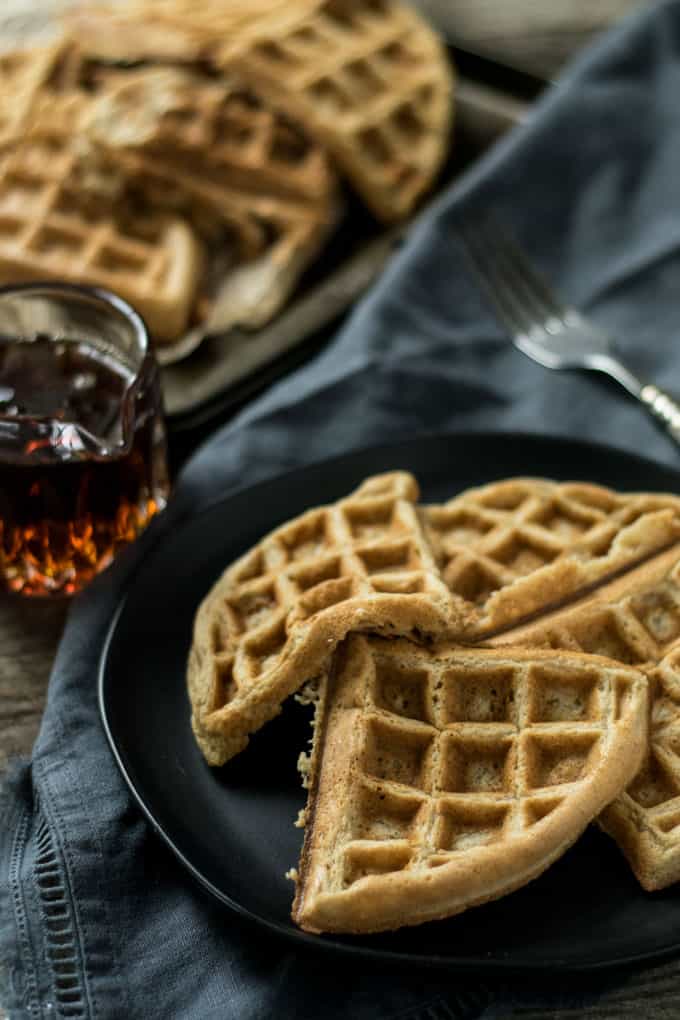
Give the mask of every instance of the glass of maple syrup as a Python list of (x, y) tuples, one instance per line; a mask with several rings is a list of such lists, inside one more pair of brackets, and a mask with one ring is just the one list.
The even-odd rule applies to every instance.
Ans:
[(165, 504), (168, 493), (165, 435), (158, 371), (143, 321), (125, 302), (102, 290), (47, 283), (0, 288), (0, 589), (28, 596), (71, 595), (79, 590), (110, 563), (118, 550), (130, 543)]

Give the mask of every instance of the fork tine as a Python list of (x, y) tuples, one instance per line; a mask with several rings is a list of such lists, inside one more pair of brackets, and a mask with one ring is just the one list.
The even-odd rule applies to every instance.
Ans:
[(521, 294), (531, 307), (534, 318), (542, 322), (550, 318), (564, 320), (568, 310), (558, 299), (544, 279), (532, 264), (521, 248), (502, 224), (487, 215), (478, 228), (487, 239), (487, 246), (492, 247), (510, 285)]
[(495, 257), (493, 249), (484, 242), (476, 230), (462, 224), (459, 227), (459, 234), (464, 246), (468, 261), (482, 287), (496, 310), (499, 318), (511, 335), (527, 334), (533, 325), (533, 318), (528, 315), (524, 304), (518, 300), (514, 289), (508, 286)]

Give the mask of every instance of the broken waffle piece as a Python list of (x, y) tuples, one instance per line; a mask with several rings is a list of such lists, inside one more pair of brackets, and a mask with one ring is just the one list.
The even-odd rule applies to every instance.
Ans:
[(300, 128), (275, 111), (254, 94), (234, 80), (210, 77), (186, 70), (164, 67), (146, 67), (119, 75), (115, 83), (94, 98), (82, 127), (91, 139), (107, 150), (112, 157), (121, 152), (141, 153), (165, 160), (189, 173), (199, 173), (214, 185), (310, 203), (332, 199), (336, 189), (336, 181), (326, 156), (320, 146), (306, 138)]
[(396, 0), (319, 0), (315, 3), (289, 5), (251, 23), (233, 36), (226, 35), (214, 59), (222, 70), (234, 73), (275, 106), (303, 124), (308, 134), (325, 146), (370, 208), (379, 218), (388, 221), (404, 218), (433, 183), (449, 146), (453, 101), (453, 73), (441, 40), (416, 11)]
[(422, 514), (437, 566), (450, 591), (462, 601), (466, 622), (463, 629), (450, 635), (457, 640), (477, 641), (533, 615), (541, 615), (563, 602), (572, 599), (680, 540), (680, 499), (670, 494), (621, 493), (596, 485), (576, 482), (560, 483), (538, 478), (509, 478), (465, 491), (442, 506), (424, 507)]
[(442, 507), (415, 507), (417, 484), (411, 475), (399, 473), (379, 477), (385, 491), (376, 491), (376, 479), (333, 507), (313, 510), (278, 529), (226, 571), (198, 611), (188, 674), (195, 733), (209, 763), (221, 764), (244, 747), (248, 736), (279, 711), (282, 700), (322, 670), (335, 644), (351, 630), (464, 642), (481, 640), (579, 595), (680, 539), (680, 500), (670, 495), (620, 494), (595, 486), (556, 483), (538, 479), (512, 479), (465, 492)]
[(188, 679), (194, 733), (209, 764), (222, 764), (248, 744), (248, 735), (279, 712), (283, 700), (322, 672), (337, 643), (351, 630), (431, 638), (445, 633), (456, 613), (450, 594), (439, 578), (416, 512), (417, 484), (410, 474), (396, 472), (368, 479), (356, 492), (332, 505), (314, 509), (275, 530), (225, 572), (198, 609), (188, 667)]
[(652, 559), (571, 606), (524, 627), (517, 628), (491, 641), (497, 647), (513, 644), (529, 647), (572, 650), (603, 655), (644, 670), (650, 677), (649, 741), (642, 767), (628, 787), (605, 810), (597, 821), (619, 844), (642, 886), (648, 890), (661, 889), (680, 880), (680, 549), (676, 547)]
[(221, 332), (234, 325), (254, 329), (265, 325), (281, 309), (336, 224), (339, 213), (336, 178), (322, 149), (248, 91), (231, 81), (210, 79), (171, 68), (146, 68), (124, 76), (92, 102), (81, 126), (89, 144), (89, 160), (96, 165), (104, 159), (118, 171), (120, 190), (142, 195), (149, 204), (163, 205), (184, 215), (208, 238), (220, 222), (236, 240), (236, 254), (223, 269), (213, 294), (210, 321), (218, 324)]
[(211, 0), (197, 7), (183, 0), (168, 3), (135, 0), (115, 7), (69, 14), (66, 25), (87, 52), (105, 60), (202, 63), (227, 76), (237, 75), (254, 93), (303, 127), (307, 135), (325, 148), (375, 214), (387, 222), (405, 217), (433, 183), (449, 148), (453, 103), (453, 71), (441, 40), (416, 11), (397, 0), (298, 0), (294, 3), (271, 0), (250, 5), (229, 5)]
[(137, 214), (127, 217), (91, 210), (82, 200), (74, 167), (78, 160), (67, 139), (57, 133), (15, 144), (0, 153), (0, 283), (41, 280), (57, 280), (101, 286), (119, 294), (142, 314), (153, 336), (161, 341), (176, 338), (187, 324), (203, 263), (203, 249), (184, 219), (162, 214)]
[(641, 672), (603, 658), (580, 653), (443, 647), (428, 650), (405, 641), (352, 635), (337, 651), (318, 702), (304, 842), (296, 882), (293, 920), (308, 932), (371, 933), (447, 917), (520, 888), (543, 871), (572, 845), (587, 825), (630, 781), (644, 756), (647, 730), (647, 681)]

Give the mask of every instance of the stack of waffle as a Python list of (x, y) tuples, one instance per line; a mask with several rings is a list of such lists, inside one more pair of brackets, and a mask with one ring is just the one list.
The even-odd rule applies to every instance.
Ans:
[(406, 217), (433, 182), (447, 147), (452, 94), (450, 72), (440, 43), (422, 20), (396, 0), (297, 0), (292, 4), (263, 0), (245, 6), (217, 0), (196, 7), (183, 1), (129, 0), (112, 8), (81, 9), (66, 18), (64, 37), (50, 47), (12, 52), (0, 57), (0, 89), (8, 98), (0, 118), (0, 282), (55, 278), (100, 285), (115, 291), (140, 309), (158, 343), (176, 340), (193, 324), (207, 320), (216, 305), (228, 309), (233, 323), (259, 328), (279, 311), (339, 220), (338, 174), (343, 175), (376, 216), (387, 221)]
[(296, 691), (316, 704), (312, 754), (299, 756), (309, 801), (300, 821), (306, 831), (296, 881), (293, 917), (306, 931), (371, 932), (445, 917), (512, 891), (542, 872), (595, 820), (617, 841), (645, 889), (658, 889), (680, 880), (680, 498), (659, 493), (622, 494), (583, 483), (558, 484), (538, 479), (509, 479), (462, 493), (443, 506), (419, 506), (416, 480), (400, 472), (372, 478), (336, 505), (314, 509), (274, 531), (224, 573), (198, 610), (188, 672), (194, 731), (208, 762), (221, 765), (246, 745), (249, 735), (279, 711), (284, 698)]

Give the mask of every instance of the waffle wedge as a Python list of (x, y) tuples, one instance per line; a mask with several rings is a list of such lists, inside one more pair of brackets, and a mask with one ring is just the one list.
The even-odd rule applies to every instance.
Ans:
[(322, 149), (251, 93), (232, 82), (212, 80), (169, 68), (149, 68), (120, 76), (114, 87), (106, 89), (90, 105), (81, 127), (89, 143), (88, 155), (96, 167), (103, 162), (118, 172), (119, 188), (143, 195), (147, 202), (182, 212), (208, 238), (220, 222), (236, 240), (236, 252), (222, 274), (215, 300), (221, 305), (218, 318), (224, 330), (228, 321), (254, 329), (263, 325), (278, 312), (336, 224), (339, 209), (335, 176)]
[[(415, 508), (417, 485), (413, 477), (399, 473), (371, 483), (335, 508), (313, 510), (277, 530), (226, 572), (198, 611), (188, 675), (195, 733), (208, 761), (219, 765), (245, 746), (247, 736), (278, 712), (282, 700), (322, 670), (334, 646), (350, 629), (409, 636), (416, 627), (425, 635), (463, 642), (481, 640), (589, 590), (680, 539), (680, 501), (671, 495), (619, 494), (597, 486), (555, 483), (539, 479), (514, 479), (467, 491), (442, 507)], [(242, 597), (248, 602), (261, 591), (253, 624), (233, 609)], [(301, 543), (305, 549), (300, 581), (291, 562), (303, 555), (293, 551)], [(264, 669), (251, 649), (260, 646), (267, 649)], [(317, 636), (324, 633), (326, 646), (318, 645)]]
[(415, 11), (396, 0), (319, 0), (314, 4), (289, 5), (225, 38), (215, 61), (223, 70), (235, 72), (260, 95), (304, 125), (308, 133), (328, 149), (363, 199), (379, 218), (389, 221), (404, 218), (434, 181), (448, 148), (452, 113), (453, 80), (451, 68), (439, 38)]
[(607, 585), (576, 604), (491, 640), (495, 647), (514, 645), (601, 654), (643, 670), (650, 678), (650, 710), (649, 743), (642, 768), (628, 788), (600, 815), (599, 823), (619, 844), (641, 884), (648, 890), (660, 889), (680, 880), (680, 548), (674, 547)]
[(174, 68), (152, 66), (119, 74), (115, 84), (102, 92), (91, 106), (82, 130), (114, 157), (122, 153), (144, 154), (210, 180), (214, 185), (305, 202), (327, 202), (335, 197), (336, 181), (325, 154), (318, 145), (309, 141), (298, 127), (277, 113), (254, 94), (234, 80), (212, 78)]
[(188, 667), (188, 684), (192, 707), (192, 724), (199, 744), (209, 764), (221, 764), (247, 745), (248, 735), (279, 712), (282, 701), (323, 670), (336, 644), (351, 630), (369, 630), (386, 634), (431, 636), (445, 632), (454, 613), (449, 592), (439, 578), (416, 513), (417, 484), (410, 474), (395, 473), (368, 479), (355, 493), (331, 506), (314, 509), (277, 529), (225, 572), (198, 609)]
[(293, 3), (269, 0), (252, 5), (231, 5), (210, 0), (199, 8), (185, 0), (161, 2), (135, 0), (120, 7), (74, 15), (67, 24), (86, 51), (107, 60), (203, 61), (229, 76), (236, 74), (252, 91), (305, 127), (306, 132), (329, 151), (371, 209), (385, 221), (403, 218), (432, 184), (448, 149), (452, 113), (453, 75), (440, 40), (417, 13), (397, 0), (297, 0)]
[(110, 289), (133, 304), (145, 318), (153, 336), (159, 340), (173, 339), (186, 327), (201, 271), (203, 250), (183, 218), (164, 215), (138, 214), (126, 218), (114, 216), (108, 208), (102, 212), (84, 206), (74, 169), (76, 158), (68, 139), (56, 133), (18, 143), (0, 153), (0, 282), (8, 282), (59, 279), (75, 283), (87, 283)]
[(582, 483), (558, 483), (536, 478), (512, 478), (467, 490), (442, 506), (426, 507), (423, 512), (428, 538), (443, 580), (462, 603), (466, 620), (463, 630), (452, 636), (459, 640), (478, 640), (530, 616), (540, 614), (592, 587), (680, 540), (680, 499), (670, 494), (618, 493), (604, 487)]
[(647, 681), (638, 671), (600, 657), (570, 652), (440, 648), (428, 650), (409, 643), (352, 635), (336, 654), (328, 678), (321, 685), (316, 717), (303, 848), (296, 883), (293, 919), (310, 932), (369, 933), (447, 917), (520, 888), (556, 860), (635, 774), (646, 746)]
[(30, 117), (31, 111), (36, 100), (46, 86), (54, 72), (56, 66), (61, 59), (63, 50), (61, 44), (15, 50), (0, 54), (0, 96), (4, 97), (0, 110), (0, 147), (20, 135)]

